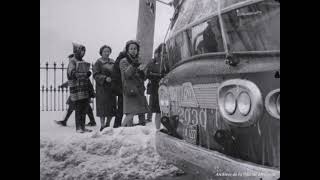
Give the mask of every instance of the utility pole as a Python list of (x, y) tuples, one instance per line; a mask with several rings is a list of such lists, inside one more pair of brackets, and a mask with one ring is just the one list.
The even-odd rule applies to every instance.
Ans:
[(139, 0), (139, 9), (137, 27), (137, 32), (136, 39), (141, 42), (140, 43), (140, 53), (141, 63), (146, 64), (151, 60), (153, 53), (154, 32), (155, 25), (156, 7), (156, 0)]

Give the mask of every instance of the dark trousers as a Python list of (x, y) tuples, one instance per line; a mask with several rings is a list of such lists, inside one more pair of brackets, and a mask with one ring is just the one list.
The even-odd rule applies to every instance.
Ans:
[[(70, 103), (65, 117), (63, 121), (67, 122), (67, 121), (71, 115), (72, 113), (75, 109), (75, 105), (74, 103)], [(87, 111), (88, 112), (86, 112), (90, 120), (90, 123), (94, 123), (95, 125), (95, 119), (94, 117), (92, 108), (91, 108), (90, 104), (88, 104)]]
[(84, 100), (79, 100), (75, 102), (75, 118), (76, 130), (80, 130), (80, 129), (84, 130), (85, 128), (85, 121), (87, 109), (88, 109), (89, 101), (88, 99), (82, 99)]
[(120, 127), (121, 125), (123, 114), (123, 97), (121, 94), (120, 96), (116, 96), (119, 97), (116, 99), (118, 99), (116, 108), (115, 117), (114, 128)]
[(94, 118), (93, 111), (89, 103), (88, 104), (87, 111), (86, 112), (90, 120), (90, 123), (94, 123), (95, 125), (95, 119)]

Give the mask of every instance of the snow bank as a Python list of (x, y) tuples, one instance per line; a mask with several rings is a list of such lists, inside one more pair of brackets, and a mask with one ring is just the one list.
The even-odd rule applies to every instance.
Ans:
[(169, 164), (162, 160), (155, 150), (154, 138), (156, 129), (146, 126), (137, 126), (135, 127), (106, 128), (101, 133), (97, 132), (82, 134), (78, 134), (74, 132), (64, 139), (58, 139), (48, 136), (40, 136), (40, 179), (110, 179), (114, 180), (139, 179), (154, 179), (162, 175), (175, 174), (179, 169)]

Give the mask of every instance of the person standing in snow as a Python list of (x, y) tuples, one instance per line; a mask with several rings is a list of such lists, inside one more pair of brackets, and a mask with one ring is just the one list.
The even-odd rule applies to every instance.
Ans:
[(147, 86), (147, 94), (149, 94), (150, 95), (149, 100), (149, 107), (150, 111), (147, 116), (148, 121), (152, 122), (152, 114), (156, 112), (156, 119), (159, 119), (159, 121), (154, 121), (156, 122), (160, 122), (160, 111), (158, 95), (159, 84), (161, 77), (162, 79), (162, 74), (160, 71), (160, 64), (162, 52), (164, 48), (164, 44), (160, 44), (157, 48), (154, 53), (154, 57), (147, 67), (146, 76), (149, 81), (149, 82)]
[(121, 51), (116, 59), (113, 70), (113, 76), (112, 80), (113, 82), (112, 91), (113, 93), (116, 97), (117, 101), (116, 106), (115, 117), (114, 128), (121, 126), (123, 115), (123, 92), (121, 74), (120, 68), (119, 66), (120, 60), (126, 57), (126, 51), (124, 50), (122, 51)]
[(134, 115), (138, 115), (139, 119), (139, 125), (145, 125), (145, 115), (148, 111), (148, 107), (146, 98), (144, 94), (145, 89), (144, 85), (145, 75), (143, 71), (144, 70), (144, 66), (140, 64), (138, 59), (139, 55), (140, 46), (138, 42), (133, 40), (131, 40), (126, 43), (125, 49), (126, 53), (125, 57), (120, 60), (119, 66), (120, 68), (123, 87), (123, 110), (126, 116), (121, 126), (133, 126), (133, 119)]
[(75, 114), (76, 132), (81, 133), (87, 132), (91, 132), (92, 130), (85, 128), (85, 121), (87, 109), (89, 103), (90, 97), (90, 81), (89, 77), (91, 76), (91, 72), (89, 70), (91, 64), (84, 61), (83, 58), (86, 50), (84, 46), (79, 44), (73, 43), (73, 51), (74, 57), (70, 58), (67, 70), (67, 75), (70, 92), (70, 98), (75, 104)]
[[(100, 48), (99, 53), (101, 56), (95, 63), (93, 69), (93, 76), (96, 82), (96, 112), (98, 117), (100, 117), (101, 125), (100, 131), (102, 131), (105, 127), (109, 127), (110, 126), (110, 122), (112, 118), (115, 114), (116, 98), (114, 94), (112, 92), (112, 83), (114, 60), (110, 58), (109, 57), (112, 51), (111, 47), (106, 45), (105, 45)], [(105, 121), (105, 117), (107, 117), (107, 120), (105, 124)]]

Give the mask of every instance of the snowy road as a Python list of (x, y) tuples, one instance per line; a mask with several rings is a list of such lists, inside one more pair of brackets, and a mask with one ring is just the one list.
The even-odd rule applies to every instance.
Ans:
[(40, 179), (115, 179), (123, 180), (130, 179), (177, 180), (185, 179), (189, 180), (194, 179), (190, 176), (185, 175), (179, 176), (182, 172), (174, 166), (168, 164), (162, 160), (155, 150), (154, 141), (155, 130), (153, 124), (149, 123), (146, 127), (141, 126), (122, 128), (106, 128), (101, 134), (99, 131), (99, 121), (96, 119), (98, 126), (91, 128), (94, 132), (90, 133), (82, 134), (75, 133), (74, 113), (69, 119), (67, 127), (60, 127), (53, 122), (54, 119), (60, 120), (63, 116), (63, 112), (40, 112)]

